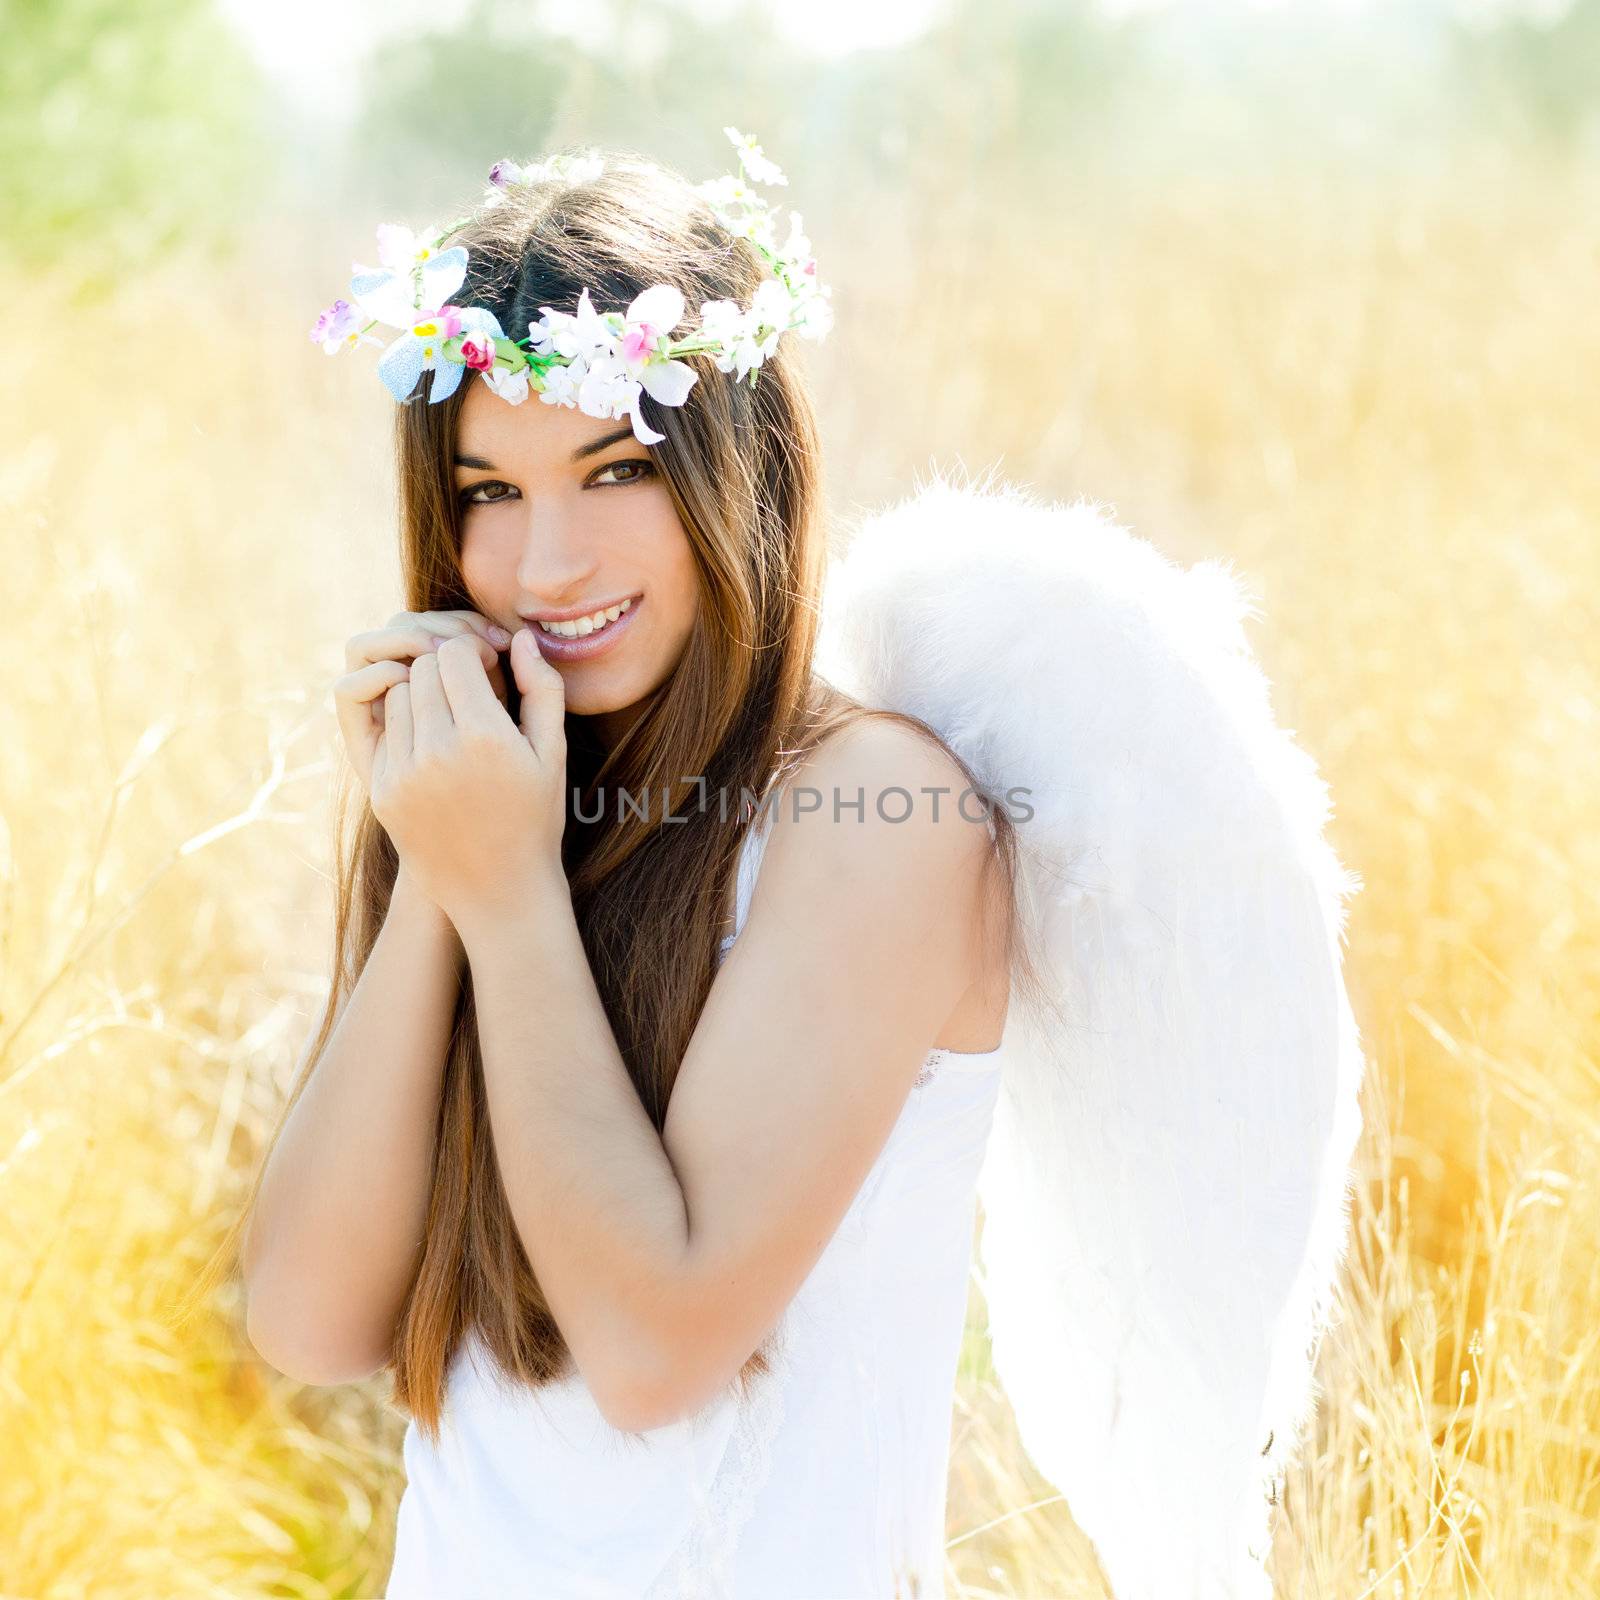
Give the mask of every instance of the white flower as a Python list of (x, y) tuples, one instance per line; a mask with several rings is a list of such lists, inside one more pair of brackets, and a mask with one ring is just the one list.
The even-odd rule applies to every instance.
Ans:
[(813, 255), (811, 241), (803, 232), (801, 215), (792, 209), (789, 213), (790, 223), (789, 233), (781, 248), (774, 252), (789, 266), (797, 272)]
[(638, 387), (628, 376), (620, 360), (608, 357), (593, 363), (578, 387), (578, 405), (586, 414), (599, 418), (621, 417), (626, 406), (628, 389)]
[(764, 155), (762, 148), (755, 140), (754, 136), (742, 134), (736, 127), (724, 127), (724, 132), (738, 151), (744, 168), (751, 178), (757, 182), (778, 185), (787, 185), (788, 179), (777, 166)]
[(664, 442), (666, 435), (656, 431), (644, 420), (640, 408), (638, 386), (635, 385), (626, 410), (635, 435), (641, 444), (648, 446)]
[(764, 208), (765, 200), (738, 175), (723, 175), (715, 179), (705, 181), (697, 186), (698, 191), (719, 214), (727, 213), (738, 214), (749, 208)]
[(588, 181), (602, 172), (605, 165), (604, 158), (595, 151), (570, 155), (559, 154), (524, 169), (523, 182), (561, 180), (576, 184)]
[(687, 362), (675, 360), (657, 360), (646, 364), (637, 376), (643, 387), (660, 405), (681, 406), (699, 376)]
[(760, 365), (762, 358), (762, 348), (756, 337), (758, 329), (758, 314), (754, 307), (747, 312), (735, 303), (726, 299), (702, 303), (700, 335), (717, 340), (722, 348), (713, 356), (718, 369), (724, 372), (735, 372), (738, 380), (742, 380), (751, 366)]
[(440, 251), (438, 230), (430, 229), (420, 235), (398, 225), (381, 225), (377, 231), (381, 268), (375, 269), (354, 262), (349, 297), (370, 317), (394, 328), (410, 328), (419, 318), (419, 313), (436, 311), (444, 307), (465, 279), (469, 252), (461, 245)]
[[(490, 174), (490, 183), (500, 189), (553, 180), (563, 180), (572, 183), (586, 182), (604, 172), (605, 158), (595, 151), (567, 155), (558, 154), (545, 161), (523, 165), (504, 157), (493, 164)], [(487, 205), (496, 203), (485, 196)]]
[(683, 320), (685, 303), (682, 293), (670, 284), (656, 284), (635, 298), (630, 304), (625, 315), (625, 342), (629, 334), (650, 338), (653, 347), (655, 340), (672, 334)]
[(799, 304), (799, 319), (795, 331), (802, 337), (812, 341), (821, 341), (834, 327), (834, 314), (828, 297), (832, 291), (825, 288), (815, 294), (805, 297)]
[(753, 335), (746, 334), (730, 344), (724, 355), (718, 358), (718, 365), (721, 370), (734, 372), (736, 381), (743, 381), (750, 369), (761, 365), (765, 356), (762, 347)]
[(745, 216), (731, 229), (736, 235), (751, 239), (770, 254), (776, 254), (777, 248), (775, 232), (770, 214), (765, 212), (752, 213)]
[(410, 271), (415, 265), (427, 263), (437, 252), (440, 237), (437, 229), (429, 228), (419, 234), (401, 225), (383, 224), (376, 229), (379, 249), (379, 259), (383, 266), (393, 271)]
[(706, 200), (722, 225), (735, 236), (754, 239), (769, 251), (775, 251), (775, 236), (771, 212), (765, 200), (738, 177), (727, 176), (698, 185), (699, 192)]
[[(589, 292), (586, 286), (581, 292), (576, 315), (556, 311), (547, 306), (541, 307), (540, 323), (546, 336), (542, 343), (542, 353), (554, 352), (570, 359), (581, 355), (589, 360), (611, 354), (614, 335), (609, 325), (589, 300)], [(538, 326), (530, 324), (530, 332), (539, 340)]]
[(554, 354), (555, 347), (548, 316), (542, 316), (539, 320), (530, 321), (528, 328), (529, 339), (535, 353), (545, 355)]
[(730, 346), (726, 357), (717, 362), (722, 371), (736, 371), (736, 381), (742, 381), (752, 367), (759, 367), (776, 349), (781, 334), (786, 331), (794, 302), (785, 288), (777, 279), (768, 278), (758, 287), (738, 338)]
[(618, 358), (605, 358), (594, 365), (577, 386), (577, 404), (586, 414), (599, 418), (621, 418), (625, 416), (630, 420), (635, 436), (641, 444), (650, 445), (662, 442), (667, 436), (651, 428), (644, 420), (640, 405), (644, 386), (629, 376), (625, 364)]
[(682, 405), (698, 376), (686, 362), (663, 357), (659, 348), (684, 319), (685, 303), (682, 293), (671, 285), (657, 284), (635, 298), (626, 311), (624, 334), (616, 349), (629, 377), (639, 380), (647, 392), (662, 405)]
[(530, 391), (528, 368), (524, 364), (512, 369), (495, 367), (483, 371), (481, 375), (492, 391), (512, 404), (522, 404), (527, 398)]
[(743, 336), (747, 321), (746, 312), (735, 302), (725, 298), (701, 303), (699, 336), (708, 339), (727, 341)]
[(561, 177), (574, 184), (586, 182), (600, 175), (605, 169), (605, 159), (596, 152), (553, 159)]
[(544, 375), (544, 388), (540, 393), (540, 400), (546, 404), (563, 404), (571, 406), (576, 404), (578, 388), (587, 371), (587, 364), (581, 357), (569, 364), (552, 366)]
[[(794, 300), (786, 288), (778, 279), (769, 277), (762, 281), (752, 299), (751, 320), (759, 326), (779, 333), (788, 327)], [(771, 345), (766, 349), (770, 353)]]

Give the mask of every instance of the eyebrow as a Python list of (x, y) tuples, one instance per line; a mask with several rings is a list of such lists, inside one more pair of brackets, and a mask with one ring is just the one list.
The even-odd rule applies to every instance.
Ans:
[[(581, 461), (606, 449), (626, 438), (633, 437), (634, 431), (630, 425), (618, 429), (600, 438), (579, 446), (573, 451), (570, 459), (574, 462)], [(482, 457), (464, 454), (455, 454), (454, 463), (457, 467), (480, 470), (497, 470), (492, 462)]]

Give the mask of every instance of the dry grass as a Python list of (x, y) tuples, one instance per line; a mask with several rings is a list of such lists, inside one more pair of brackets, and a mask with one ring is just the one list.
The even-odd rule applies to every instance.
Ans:
[[(1232, 553), (1266, 602), (1256, 637), (1284, 720), (1318, 758), (1336, 795), (1335, 842), (1368, 885), (1352, 909), (1348, 971), (1375, 1072), (1342, 1320), (1323, 1348), (1320, 1426), (1286, 1488), (1274, 1560), (1281, 1594), (1313, 1600), (1463, 1595), (1542, 1600), (1595, 1593), (1599, 1198), (1585, 1179), (1600, 1152), (1596, 1063), (1597, 647), (1579, 608), (1599, 580), (1595, 282), (1600, 212), (1575, 178), (1526, 167), (1507, 185), (1467, 165), (1428, 181), (1244, 181), (1156, 192), (1080, 183), (1030, 238), (965, 211), (868, 201), (832, 256), (842, 332), (814, 357), (841, 510), (899, 493), (931, 455), (1104, 501), (1177, 557)], [(121, 341), (116, 383), (89, 382), (36, 341), (13, 357), (0, 509), (8, 574), (0, 855), (0, 1594), (13, 1597), (357, 1596), (380, 1592), (398, 1488), (401, 1417), (372, 1389), (299, 1390), (250, 1357), (231, 1296), (180, 1336), (163, 1311), (207, 1255), (243, 1186), (326, 981), (328, 796), (336, 741), (326, 694), (346, 635), (393, 609), (384, 398), (363, 364), (323, 361), (303, 336), (329, 285), (299, 263), (338, 262), (347, 245), (321, 234), (257, 248), (216, 291), (257, 318), (225, 341), (182, 264), (128, 292), (102, 321)], [(1093, 1558), (1048, 1487), (1027, 1470), (989, 1366), (975, 1291), (950, 1496), (950, 1589), (962, 1597), (1098, 1596)], [(959, 313), (985, 352), (964, 388), (926, 328)], [(181, 366), (147, 331), (184, 317)]]

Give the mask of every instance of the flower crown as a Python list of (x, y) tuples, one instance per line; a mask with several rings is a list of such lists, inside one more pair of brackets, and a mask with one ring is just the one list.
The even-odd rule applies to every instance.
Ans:
[[(379, 323), (400, 330), (377, 363), (378, 374), (396, 400), (407, 402), (424, 370), (434, 372), (428, 400), (436, 404), (455, 392), (465, 370), (478, 371), (495, 394), (518, 405), (534, 390), (545, 403), (579, 407), (594, 418), (630, 418), (636, 438), (647, 446), (664, 440), (640, 415), (643, 392), (663, 406), (682, 406), (698, 375), (680, 356), (703, 353), (714, 357), (717, 368), (757, 386), (760, 366), (786, 331), (819, 342), (832, 328), (831, 288), (820, 284), (800, 214), (791, 210), (789, 233), (780, 245), (771, 209), (750, 184), (787, 185), (787, 178), (751, 137), (730, 126), (725, 131), (739, 155), (740, 171), (695, 186), (730, 233), (750, 239), (771, 268), (746, 310), (727, 298), (701, 303), (698, 323), (681, 341), (670, 338), (687, 309), (680, 290), (663, 283), (644, 290), (623, 312), (595, 310), (584, 287), (575, 314), (544, 307), (525, 338), (512, 341), (488, 308), (448, 303), (465, 279), (469, 251), (441, 245), (473, 219), (469, 217), (419, 233), (395, 224), (377, 229), (380, 269), (355, 264), (348, 292), (320, 314), (309, 336), (330, 355), (355, 345), (384, 343), (370, 331)], [(524, 166), (501, 159), (491, 169), (481, 208), (502, 204), (509, 188), (549, 181), (585, 182), (605, 169), (604, 158), (592, 151)]]

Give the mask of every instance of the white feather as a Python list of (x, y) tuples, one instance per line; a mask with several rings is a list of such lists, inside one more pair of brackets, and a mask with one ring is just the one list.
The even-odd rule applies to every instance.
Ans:
[(1059, 1489), (1096, 1548), (1117, 1600), (1260, 1600), (1271, 1593), (1265, 1574), (1271, 1492), (1314, 1409), (1313, 1362), (1348, 1236), (1349, 1181), (1364, 1063), (1340, 968), (1347, 898), (1361, 887), (1324, 838), (1330, 796), (1312, 760), (1278, 724), (1241, 623), (1257, 609), (1236, 575), (1214, 560), (1183, 569), (1093, 504), (1047, 505), (1016, 488), (963, 487), (940, 478), (865, 522), (827, 580), (817, 670), (869, 704), (911, 713), (938, 730), (984, 782), (1017, 819), (1024, 917), (1049, 981), (1049, 1008), (1012, 1004), (1004, 1036), (1002, 1093), (979, 1187), (985, 1218), (980, 1255), (994, 1357), (1032, 1463)]

